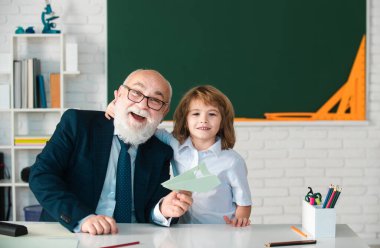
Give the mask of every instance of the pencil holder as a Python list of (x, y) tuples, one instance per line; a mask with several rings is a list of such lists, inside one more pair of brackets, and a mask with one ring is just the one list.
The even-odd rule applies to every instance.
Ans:
[(336, 210), (333, 208), (322, 208), (322, 205), (309, 205), (311, 204), (303, 200), (302, 215), (302, 228), (310, 234), (316, 238), (320, 238), (335, 237), (336, 225)]

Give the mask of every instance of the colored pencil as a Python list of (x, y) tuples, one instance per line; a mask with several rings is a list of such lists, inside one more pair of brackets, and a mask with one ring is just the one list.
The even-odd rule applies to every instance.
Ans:
[(323, 204), (323, 208), (326, 208), (326, 206), (332, 193), (334, 185), (332, 184), (330, 184), (329, 189), (327, 195)]
[(291, 229), (300, 235), (304, 237), (307, 237), (307, 234), (306, 234), (294, 226), (291, 226)]
[(296, 241), (292, 241), (278, 242), (273, 242), (265, 244), (265, 247), (272, 247), (283, 246), (300, 245), (315, 244), (318, 242), (315, 240), (300, 240)]
[(326, 208), (330, 208), (331, 206), (331, 204), (334, 198), (337, 191), (336, 192), (336, 187), (334, 187), (334, 189), (327, 204)]
[(334, 198), (330, 207), (333, 208), (334, 208), (337, 201), (341, 192), (342, 188), (339, 188), (336, 193)]
[(134, 242), (133, 242), (121, 244), (108, 246), (100, 247), (101, 248), (113, 248), (122, 247), (136, 245), (141, 243), (138, 241)]

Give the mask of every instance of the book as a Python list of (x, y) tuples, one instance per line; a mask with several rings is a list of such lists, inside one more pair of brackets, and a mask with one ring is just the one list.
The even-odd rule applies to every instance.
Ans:
[(43, 108), (47, 108), (46, 94), (45, 89), (44, 80), (43, 75), (37, 75), (38, 93), (38, 107)]
[(40, 73), (40, 63), (39, 59), (34, 58), (33, 61), (33, 107), (35, 108), (39, 108), (41, 107), (40, 102), (39, 95), (40, 97), (39, 89), (39, 85), (37, 81), (37, 78)]
[(17, 146), (31, 146), (35, 145), (37, 146), (41, 145), (45, 145), (48, 140), (49, 142), (50, 136), (15, 136), (14, 139), (14, 145)]
[(40, 74), (40, 63), (38, 59), (34, 58), (28, 58), (30, 59), (26, 59), (27, 67), (26, 74), (27, 72), (27, 89), (26, 87), (27, 95), (27, 108), (37, 108), (39, 107), (38, 102), (39, 104), (38, 95), (39, 97), (38, 90), (37, 79), (37, 75)]
[(21, 61), (21, 108), (27, 108), (28, 106), (27, 95), (28, 97), (28, 92), (27, 73), (27, 68), (28, 70), (27, 60), (25, 59)]
[(21, 108), (21, 61), (15, 60), (14, 63), (14, 83), (13, 81), (14, 87), (14, 108)]
[(16, 140), (37, 140), (35, 139), (49, 140), (51, 136), (49, 135), (32, 135), (34, 136), (30, 135), (17, 135), (13, 138)]
[(60, 108), (60, 74), (58, 73), (51, 73), (50, 76), (50, 85), (51, 103), (51, 108)]
[(27, 108), (33, 108), (34, 106), (34, 77), (33, 72), (34, 74), (33, 65), (34, 62), (32, 58), (28, 58), (30, 59), (26, 59), (27, 63)]

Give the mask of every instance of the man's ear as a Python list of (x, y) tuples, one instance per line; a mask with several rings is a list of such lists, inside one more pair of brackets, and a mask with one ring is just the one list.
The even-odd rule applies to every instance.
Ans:
[(119, 98), (120, 98), (123, 92), (123, 90), (124, 90), (126, 89), (122, 86), (120, 86), (117, 91), (116, 89), (114, 92), (114, 101), (115, 103), (118, 99)]
[(163, 117), (161, 121), (159, 122), (162, 123), (163, 122), (165, 117), (169, 111), (170, 109), (169, 103), (166, 108), (163, 112)]
[(163, 113), (164, 117), (167, 115), (170, 109), (170, 104), (167, 104), (167, 106), (164, 112)]

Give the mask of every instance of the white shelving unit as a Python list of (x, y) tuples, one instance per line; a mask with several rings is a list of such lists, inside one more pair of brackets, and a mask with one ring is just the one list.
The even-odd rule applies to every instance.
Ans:
[[(70, 75), (76, 75), (80, 73), (79, 71), (72, 72), (66, 71), (64, 67), (65, 61), (64, 54), (65, 42), (65, 38), (63, 34), (14, 34), (11, 39), (11, 52), (12, 66), (14, 60), (20, 60), (28, 58), (36, 58), (40, 59), (41, 65), (41, 73), (44, 77), (47, 102), (48, 108), (14, 108), (14, 88), (13, 81), (14, 79), (13, 70), (9, 72), (9, 79), (11, 108), (7, 110), (0, 110), (0, 151), (4, 153), (5, 162), (6, 168), (10, 175), (10, 179), (0, 180), (0, 187), (10, 187), (12, 205), (10, 221), (24, 221), (23, 207), (38, 204), (27, 183), (21, 180), (21, 170), (33, 164), (37, 155), (41, 152), (44, 146), (15, 146), (14, 141), (14, 137), (19, 135), (28, 136), (51, 136), (61, 116), (65, 110), (66, 103), (65, 98), (65, 76)], [(60, 73), (60, 108), (50, 108), (51, 104), (50, 91), (50, 73)]]

